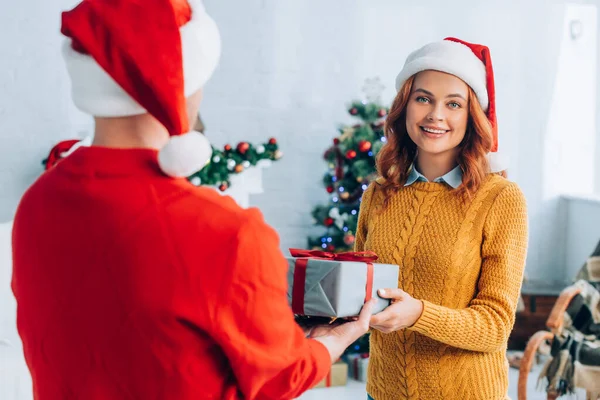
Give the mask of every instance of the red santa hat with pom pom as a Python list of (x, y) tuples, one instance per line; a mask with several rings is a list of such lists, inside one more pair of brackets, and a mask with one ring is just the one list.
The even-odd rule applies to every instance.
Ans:
[(211, 145), (204, 135), (190, 130), (187, 111), (186, 98), (204, 86), (216, 68), (220, 55), (220, 38), (217, 26), (206, 12), (201, 0), (85, 0), (72, 10), (63, 14), (61, 31), (67, 38), (63, 45), (63, 54), (72, 83), (72, 95), (75, 105), (82, 111), (97, 117), (122, 117), (149, 113), (165, 126), (170, 136), (169, 143), (159, 151), (158, 161), (163, 173), (173, 177), (186, 177), (201, 169), (210, 159), (212, 152)]
[(431, 43), (411, 53), (408, 57), (402, 70), (396, 78), (396, 90), (400, 90), (405, 82), (412, 76), (419, 72), (427, 70), (434, 70), (451, 74), (461, 79), (471, 87), (475, 93), (479, 103), (486, 114), (492, 126), (493, 132), (493, 144), (488, 158), (491, 172), (500, 172), (507, 168), (506, 162), (498, 152), (498, 133), (496, 113), (494, 75), (492, 65), (491, 57), (489, 48), (483, 45), (469, 43), (455, 38), (447, 38), (442, 41)]

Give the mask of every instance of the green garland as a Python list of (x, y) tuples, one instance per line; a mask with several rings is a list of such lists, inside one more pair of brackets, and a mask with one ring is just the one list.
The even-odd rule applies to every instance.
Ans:
[(234, 148), (227, 144), (222, 151), (213, 147), (213, 152), (209, 163), (201, 170), (188, 177), (188, 180), (196, 186), (203, 185), (217, 186), (219, 190), (224, 191), (231, 186), (231, 175), (239, 174), (246, 169), (256, 165), (260, 160), (268, 160), (275, 161), (280, 159), (283, 154), (279, 149), (276, 138), (271, 138), (266, 142), (261, 145), (255, 146), (247, 142), (241, 142)]
[[(239, 142), (235, 149), (228, 144), (221, 150), (212, 147), (212, 155), (205, 167), (187, 178), (191, 183), (197, 186), (201, 185), (216, 186), (222, 191), (224, 191), (231, 186), (231, 175), (239, 174), (246, 169), (257, 165), (260, 160), (268, 160), (275, 161), (280, 159), (283, 154), (279, 149), (276, 138), (270, 138), (267, 142), (257, 146), (254, 146), (247, 142)], [(42, 160), (42, 165), (46, 168), (48, 162), (48, 158)]]

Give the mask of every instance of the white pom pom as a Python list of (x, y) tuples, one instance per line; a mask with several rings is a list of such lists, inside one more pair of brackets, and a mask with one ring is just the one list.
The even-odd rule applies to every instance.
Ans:
[(501, 172), (507, 169), (509, 163), (507, 157), (501, 153), (497, 152), (492, 152), (487, 155), (491, 173)]
[(192, 131), (185, 134), (172, 136), (167, 144), (159, 151), (158, 158), (158, 162), (161, 169), (166, 175), (177, 178), (187, 177), (202, 169), (208, 162), (212, 154), (212, 148), (207, 138), (199, 132)]

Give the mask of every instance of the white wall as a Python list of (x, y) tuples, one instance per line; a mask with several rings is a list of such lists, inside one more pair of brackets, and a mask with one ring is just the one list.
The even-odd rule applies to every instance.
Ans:
[(32, 0), (24, 2), (13, 2), (5, 0), (0, 7), (0, 89), (0, 139), (2, 144), (0, 154), (0, 222), (11, 219), (18, 200), (22, 193), (41, 171), (41, 162), (54, 142), (72, 134), (71, 107), (67, 77), (60, 57), (59, 44), (60, 11), (74, 2), (66, 0)]
[(567, 216), (566, 220), (568, 221), (565, 228), (566, 237), (565, 272), (565, 279), (572, 280), (576, 275), (584, 263), (595, 248), (600, 239), (600, 196), (578, 196), (576, 197), (565, 197), (563, 200), (563, 208)]
[[(351, 122), (345, 110), (348, 101), (361, 96), (363, 79), (379, 75), (386, 86), (383, 98), (390, 102), (394, 94), (393, 81), (409, 51), (429, 41), (451, 36), (486, 44), (491, 48), (496, 74), (501, 151), (510, 154), (510, 176), (521, 185), (528, 200), (531, 222), (531, 242), (527, 268), (530, 279), (563, 280), (565, 253), (556, 255), (556, 241), (562, 237), (549, 237), (557, 227), (543, 225), (543, 220), (557, 213), (544, 202), (543, 148), (547, 130), (565, 11), (564, 2), (543, 0), (474, 2), (465, 0), (450, 2), (431, 0), (424, 5), (390, 0), (353, 1), (335, 0), (247, 0), (241, 1), (205, 0), (207, 7), (221, 27), (224, 52), (220, 68), (207, 86), (202, 111), (209, 138), (216, 144), (246, 140), (257, 142), (276, 136), (286, 156), (264, 174), (265, 193), (252, 199), (281, 234), (281, 248), (304, 246), (307, 234), (312, 231), (310, 212), (314, 205), (328, 199), (320, 183), (326, 167), (320, 156), (336, 134), (337, 123)], [(41, 160), (56, 141), (86, 134), (80, 131), (90, 127), (89, 120), (74, 110), (69, 101), (68, 81), (59, 54), (59, 12), (76, 2), (64, 0), (29, 0), (26, 6), (18, 2), (6, 3), (9, 11), (0, 13), (0, 108), (0, 134), (5, 145), (0, 151), (2, 162), (0, 172), (0, 221), (10, 219), (22, 193), (41, 171)]]

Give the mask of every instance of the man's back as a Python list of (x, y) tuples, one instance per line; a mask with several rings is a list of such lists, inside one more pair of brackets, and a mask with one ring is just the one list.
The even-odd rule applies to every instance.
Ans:
[[(92, 147), (79, 149), (41, 177), (24, 196), (15, 219), (13, 238), (14, 264), (13, 287), (18, 304), (18, 326), (38, 399), (136, 399), (261, 398), (259, 392), (294, 396), (322, 378), (329, 364), (329, 354), (322, 345), (304, 339), (285, 303), (285, 261), (277, 250), (278, 239), (256, 210), (244, 210), (211, 189), (193, 187), (184, 180), (174, 180), (161, 174), (156, 163), (156, 150), (114, 149)], [(287, 369), (297, 372), (302, 359), (315, 365), (293, 389), (294, 380), (278, 383), (275, 377)], [(256, 327), (274, 326), (266, 334)]]

